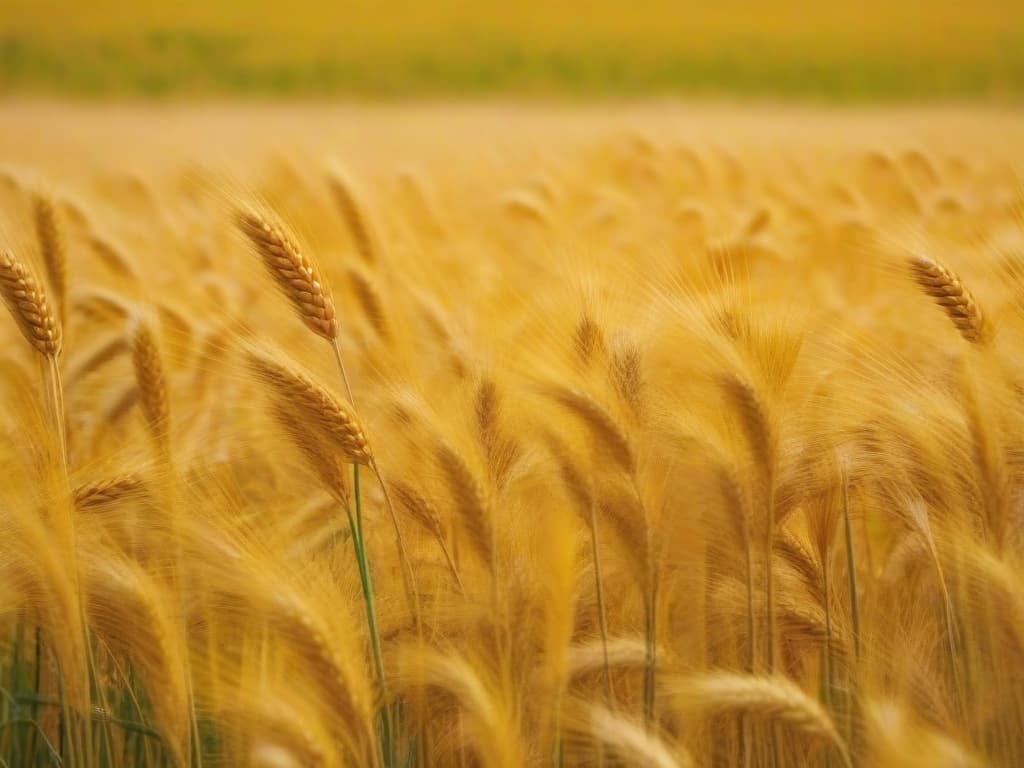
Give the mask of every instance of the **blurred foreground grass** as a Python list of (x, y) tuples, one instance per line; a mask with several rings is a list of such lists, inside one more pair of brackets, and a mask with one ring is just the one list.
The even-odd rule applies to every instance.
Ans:
[(411, 96), (499, 94), (557, 96), (703, 94), (849, 100), (896, 99), (1018, 99), (1024, 91), (1024, 9), (1019, 0), (982, 0), (969, 4), (940, 0), (838, 2), (814, 5), (805, 0), (721, 1), (713, 4), (659, 0), (625, 3), (612, 0), (501, 3), (458, 0), (324, 3), (317, 0), (176, 2), (161, 0), (131, 5), (111, 0), (4, 0), (0, 23), (0, 92), (93, 96), (251, 95), (256, 96)]

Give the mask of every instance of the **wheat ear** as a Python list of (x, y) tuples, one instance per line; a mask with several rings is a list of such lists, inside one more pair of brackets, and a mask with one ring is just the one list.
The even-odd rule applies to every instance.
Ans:
[(0, 295), (25, 338), (47, 360), (46, 374), (54, 427), (58, 440), (62, 465), (66, 473), (68, 464), (63, 395), (58, 358), (62, 351), (62, 339), (61, 324), (52, 311), (45, 292), (31, 272), (8, 251), (0, 251)]
[(253, 208), (246, 208), (236, 212), (236, 222), (240, 229), (248, 238), (281, 291), (289, 300), (305, 325), (316, 334), (329, 341), (336, 341), (338, 328), (333, 300), (315, 262), (302, 253), (294, 238), (287, 232), (282, 224)]
[(744, 714), (764, 722), (783, 725), (797, 732), (832, 744), (839, 752), (846, 767), (851, 765), (848, 750), (831, 719), (819, 703), (789, 679), (778, 676), (761, 676), (743, 675), (724, 672), (715, 672), (682, 680), (670, 687), (684, 706), (713, 713), (729, 713)]
[(304, 373), (262, 354), (253, 352), (249, 356), (249, 365), (255, 374), (269, 385), (281, 401), (288, 404), (293, 412), (312, 425), (351, 463), (369, 466), (373, 460), (372, 452), (361, 423), (352, 408), (340, 401)]
[(977, 344), (983, 344), (991, 339), (992, 330), (972, 294), (955, 274), (931, 257), (917, 254), (910, 258), (911, 275), (920, 288), (940, 306), (966, 341)]
[(151, 435), (161, 448), (166, 448), (170, 423), (170, 412), (163, 364), (156, 338), (149, 324), (141, 320), (137, 323), (132, 340), (132, 361), (139, 394), (141, 408)]
[(367, 218), (364, 213), (353, 190), (353, 186), (340, 169), (334, 167), (330, 172), (328, 178), (331, 191), (351, 236), (357, 251), (365, 263), (372, 264), (377, 261), (377, 251)]
[(67, 299), (67, 266), (64, 242), (57, 218), (56, 208), (51, 198), (44, 195), (36, 195), (33, 202), (33, 210), (36, 233), (47, 275), (61, 321), (66, 321)]
[(61, 324), (52, 311), (45, 292), (27, 268), (8, 251), (0, 251), (0, 294), (27, 341), (41, 354), (48, 357), (58, 357), (62, 350)]
[(79, 485), (73, 489), (72, 496), (76, 510), (92, 510), (114, 502), (124, 497), (138, 493), (144, 489), (144, 484), (141, 478), (133, 474), (126, 474), (113, 477), (93, 483)]
[(444, 531), (438, 511), (428, 498), (419, 493), (409, 484), (400, 481), (394, 484), (393, 490), (400, 505), (404, 507), (410, 516), (432, 534), (441, 550), (450, 573), (460, 593), (464, 593), (464, 587), (460, 575), (445, 539)]

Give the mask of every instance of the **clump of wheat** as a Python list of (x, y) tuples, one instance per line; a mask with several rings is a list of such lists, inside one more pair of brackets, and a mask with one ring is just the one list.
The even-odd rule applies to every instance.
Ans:
[[(215, 160), (239, 167), (267, 205), (242, 202), (165, 153), (155, 174), (143, 152), (130, 172), (73, 168), (75, 153), (56, 151), (47, 165), (79, 189), (73, 201), (38, 197), (29, 170), (0, 171), (0, 216), (35, 238), (29, 248), (0, 252), (0, 294), (9, 310), (0, 376), (0, 764), (153, 767), (221, 764), (262, 766), (633, 765), (779, 768), (792, 765), (959, 766), (1024, 764), (1024, 709), (1015, 670), (1024, 658), (1024, 423), (1020, 333), (1024, 292), (1017, 146), (979, 114), (953, 129), (928, 121), (946, 143), (921, 137), (916, 122), (862, 123), (856, 111), (820, 124), (812, 110), (776, 123), (779, 153), (743, 147), (729, 120), (693, 121), (685, 141), (663, 114), (623, 134), (594, 114), (567, 129), (536, 115), (522, 132), (512, 109), (508, 125), (458, 133), (458, 167), (430, 154), (436, 140), (396, 148), (388, 130), (370, 137), (360, 167), (373, 203), (344, 175), (327, 176), (286, 149), (261, 168), (262, 120), (230, 133), (238, 145)], [(935, 254), (959, 249), (977, 265), (969, 281), (930, 255), (902, 256), (895, 276), (884, 243), (900, 242), (908, 231), (927, 231)], [(927, 301), (906, 301), (909, 287), (934, 300), (964, 340), (935, 334)], [(387, 183), (393, 159), (420, 150), (416, 172)], [(287, 300), (287, 323), (260, 298), (269, 290)], [(351, 318), (332, 299), (327, 275), (351, 302)], [(89, 127), (68, 124), (77, 146), (88, 145)], [(311, 234), (309, 251), (285, 222)]]

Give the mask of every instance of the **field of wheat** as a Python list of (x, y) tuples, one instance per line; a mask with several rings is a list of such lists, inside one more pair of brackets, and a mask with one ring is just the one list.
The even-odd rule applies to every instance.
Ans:
[(598, 107), (75, 107), (35, 104), (0, 109), (0, 356), (0, 764), (7, 766), (737, 766), (1015, 766), (1024, 762), (1024, 201), (1024, 127), (1015, 112), (946, 109), (837, 111), (648, 105), (610, 114)]

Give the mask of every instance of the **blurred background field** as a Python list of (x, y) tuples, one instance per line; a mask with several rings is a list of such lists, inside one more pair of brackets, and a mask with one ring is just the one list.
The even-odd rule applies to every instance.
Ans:
[(329, 3), (322, 0), (179, 2), (172, 0), (126, 3), (121, 0), (2, 0), (0, 14), (0, 94), (145, 97), (207, 96), (394, 98), (479, 95), (549, 97), (725, 96), (839, 101), (946, 100), (1019, 101), (1024, 91), (1024, 5), (1018, 0), (872, 0), (813, 3), (806, 0), (641, 1), (603, 0), (522, 0), (514, 4), (455, 0)]

